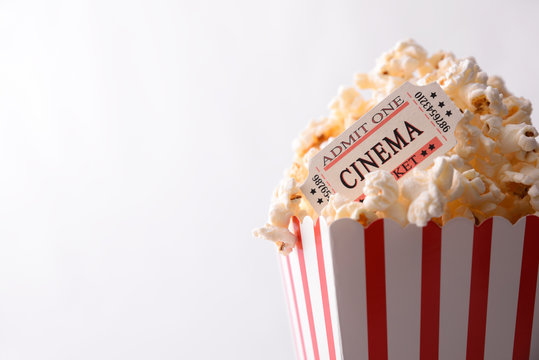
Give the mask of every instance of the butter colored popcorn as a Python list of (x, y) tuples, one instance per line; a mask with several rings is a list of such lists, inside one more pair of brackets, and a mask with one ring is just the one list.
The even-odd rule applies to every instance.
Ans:
[[(387, 171), (375, 171), (367, 174), (363, 190), (365, 197), (362, 202), (353, 201), (338, 194), (332, 195), (321, 215), (329, 222), (342, 218), (351, 218), (366, 226), (378, 218), (391, 218), (403, 225), (412, 224), (424, 227), (430, 219), (442, 225), (454, 217), (466, 217), (478, 223), (492, 216), (502, 216), (513, 222), (528, 214), (539, 214), (539, 145), (536, 138), (538, 134), (531, 121), (532, 106), (528, 100), (512, 94), (501, 77), (489, 75), (481, 69), (473, 57), (458, 59), (451, 52), (438, 51), (429, 57), (425, 50), (413, 40), (405, 40), (381, 56), (372, 72), (355, 74), (355, 87), (342, 87), (330, 103), (328, 117), (312, 121), (294, 143), (294, 158), (292, 167), (285, 173), (285, 178), (274, 193), (270, 207), (268, 223), (253, 232), (255, 236), (274, 241), (282, 253), (287, 254), (292, 250), (297, 238), (288, 229), (292, 217), (318, 216), (297, 187), (307, 178), (309, 160), (322, 148), (389, 94), (406, 81), (421, 85), (437, 82), (461, 110), (464, 116), (455, 128), (456, 146), (446, 154), (435, 159), (434, 163), (425, 169), (414, 169), (398, 182)], [(365, 98), (359, 90), (368, 90), (372, 98)]]
[(524, 123), (518, 124), (508, 124), (501, 129), (501, 133), (499, 139), (499, 149), (503, 154), (521, 151), (530, 152), (535, 150), (538, 144), (535, 138), (538, 134), (536, 129), (532, 126)]
[(319, 148), (320, 144), (327, 140), (329, 136), (335, 136), (339, 134), (340, 127), (338, 128), (333, 124), (329, 118), (324, 118), (317, 120), (313, 120), (305, 130), (301, 133), (299, 138), (295, 139), (293, 143), (293, 147), (299, 157), (303, 157), (304, 154), (312, 148)]
[(432, 183), (427, 183), (427, 191), (422, 191), (409, 205), (407, 218), (409, 222), (417, 224), (419, 226), (425, 226), (430, 219), (441, 216), (446, 203), (446, 199), (436, 186)]
[(397, 182), (389, 172), (383, 171), (376, 171), (366, 175), (365, 181), (364, 192), (366, 196), (363, 202), (365, 209), (376, 215), (376, 218), (387, 217), (394, 219), (402, 225), (407, 224), (406, 215), (407, 204), (399, 202), (399, 187)]
[(508, 115), (504, 119), (504, 124), (514, 124), (525, 123), (531, 125), (531, 115), (532, 107), (530, 101), (526, 99), (513, 96), (509, 96), (504, 98), (503, 102), (508, 110)]
[(281, 183), (274, 193), (270, 209), (268, 222), (261, 228), (255, 229), (253, 233), (255, 237), (261, 237), (267, 239), (276, 243), (282, 253), (287, 254), (291, 251), (294, 246), (296, 241), (296, 237), (288, 228), (291, 217), (295, 215), (303, 217), (305, 212), (301, 208), (300, 203), (304, 201), (296, 182), (293, 178), (285, 178)]
[(399, 190), (397, 182), (393, 176), (388, 171), (375, 171), (375, 172), (367, 174), (364, 187), (363, 192), (366, 197), (363, 202), (364, 206), (371, 211), (384, 211), (398, 200), (399, 194)]
[(329, 203), (322, 211), (322, 215), (330, 222), (340, 218), (351, 218), (361, 223), (366, 226), (366, 225), (378, 218), (374, 213), (367, 210), (361, 202), (350, 201), (338, 193), (331, 197)]

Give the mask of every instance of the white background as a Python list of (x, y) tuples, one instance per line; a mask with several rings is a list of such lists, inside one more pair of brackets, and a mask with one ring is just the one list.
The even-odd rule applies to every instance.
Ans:
[(352, 85), (353, 73), (372, 69), (375, 59), (398, 40), (413, 37), (431, 53), (439, 49), (451, 50), (459, 57), (474, 55), (485, 72), (503, 75), (510, 90), (539, 104), (538, 70), (539, 3), (532, 1), (509, 1), (500, 6), (491, 1), (426, 2), (406, 1), (384, 5), (374, 1), (293, 2), (288, 0), (227, 2), (216, 1), (0, 1), (0, 359), (294, 359), (294, 348), (273, 244), (251, 237), (251, 228), (264, 223), (271, 193), (292, 158), (291, 141), (310, 119), (327, 114), (327, 105), (341, 84)]

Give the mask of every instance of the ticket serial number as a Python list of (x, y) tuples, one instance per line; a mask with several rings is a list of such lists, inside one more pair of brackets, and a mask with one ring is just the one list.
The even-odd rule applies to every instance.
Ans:
[(444, 133), (445, 132), (449, 131), (451, 128), (449, 124), (445, 121), (443, 117), (434, 106), (430, 102), (426, 96), (422, 94), (423, 93), (419, 91), (415, 93), (415, 97), (418, 101), (420, 105), (424, 108), (426, 112)]
[(324, 181), (320, 178), (318, 174), (315, 174), (312, 179), (315, 184), (321, 192), (325, 198), (329, 200), (331, 193), (327, 186), (325, 185)]

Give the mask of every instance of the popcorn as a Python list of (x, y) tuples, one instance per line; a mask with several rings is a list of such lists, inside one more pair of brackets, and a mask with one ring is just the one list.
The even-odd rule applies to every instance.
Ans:
[(370, 104), (373, 106), (385, 97), (392, 91), (406, 81), (412, 78), (415, 71), (425, 63), (427, 54), (425, 50), (412, 39), (397, 43), (393, 49), (385, 53), (377, 60), (377, 64), (373, 72), (369, 74), (356, 74), (356, 85), (361, 89), (373, 89), (373, 97), (376, 101)]
[(375, 211), (381, 211), (385, 210), (392, 205), (398, 200), (398, 191), (399, 191), (397, 182), (393, 176), (387, 171), (375, 171), (367, 175), (365, 179), (365, 184), (363, 191), (366, 196), (363, 203), (368, 210)]
[(428, 183), (426, 191), (422, 191), (411, 203), (409, 207), (407, 216), (410, 223), (413, 223), (419, 226), (425, 226), (430, 219), (437, 217), (442, 216), (446, 200), (437, 187), (432, 183)]
[(539, 183), (537, 182), (528, 190), (528, 194), (530, 197), (530, 203), (535, 211), (535, 214), (539, 216)]
[(284, 255), (288, 255), (292, 250), (296, 242), (296, 236), (292, 233), (286, 228), (275, 226), (266, 223), (263, 227), (255, 229), (253, 232), (253, 236), (256, 238), (263, 238), (273, 242), (277, 245), (280, 252)]
[(507, 89), (504, 81), (501, 77), (497, 76), (493, 75), (495, 76), (489, 76), (487, 81), (487, 85), (491, 86), (494, 88), (498, 89), (499, 92), (505, 97), (512, 95)]
[[(330, 117), (338, 121), (343, 121), (347, 120), (352, 122), (358, 119), (363, 113), (367, 111), (366, 104), (360, 93), (353, 87), (347, 87), (349, 88), (340, 87), (338, 96), (333, 99), (329, 106), (331, 113)], [(343, 131), (344, 129), (346, 126), (343, 127)]]
[[(331, 196), (321, 215), (329, 222), (342, 218), (351, 218), (366, 226), (380, 217), (390, 217), (404, 226), (410, 223), (424, 227), (430, 219), (441, 225), (456, 217), (474, 218), (477, 224), (491, 216), (503, 216), (513, 222), (528, 214), (539, 214), (539, 146), (537, 141), (538, 131), (532, 126), (531, 117), (532, 107), (529, 100), (513, 95), (499, 76), (490, 76), (480, 68), (473, 57), (458, 59), (450, 52), (438, 51), (429, 57), (424, 49), (411, 39), (398, 44), (379, 58), (374, 69), (368, 73), (355, 75), (355, 87), (341, 87), (329, 106), (329, 116), (311, 122), (294, 143), (295, 156), (292, 167), (285, 173), (285, 178), (276, 190), (272, 200), (267, 224), (254, 231), (254, 235), (275, 242), (282, 253), (289, 253), (297, 240), (288, 228), (291, 217), (317, 216), (312, 207), (300, 192), (297, 185), (306, 179), (310, 160), (317, 152), (380, 101), (406, 81), (422, 85), (437, 81), (463, 113), (463, 117), (455, 128), (456, 146), (444, 156), (439, 156), (428, 169), (414, 169), (398, 182), (387, 171), (373, 171), (366, 176), (363, 190), (365, 197), (363, 202), (356, 202), (337, 194)], [(366, 100), (358, 89), (371, 91), (372, 97)]]
[(278, 245), (280, 251), (285, 254), (291, 251), (295, 244), (297, 238), (288, 229), (289, 224), (291, 219), (294, 215), (302, 217), (305, 215), (305, 211), (301, 210), (300, 204), (303, 197), (297, 185), (296, 181), (292, 178), (285, 178), (275, 191), (270, 207), (268, 223), (262, 227), (254, 230), (252, 234), (256, 237), (261, 237), (274, 242)]
[(527, 152), (534, 151), (537, 147), (537, 142), (535, 138), (538, 134), (536, 129), (532, 126), (524, 123), (518, 124), (508, 124), (501, 129), (498, 146), (500, 150), (503, 154), (511, 153), (522, 150)]
[(478, 143), (478, 139), (481, 132), (477, 127), (471, 124), (473, 118), (473, 114), (467, 110), (464, 112), (464, 116), (457, 125), (455, 131), (455, 136), (457, 140), (457, 144), (453, 151), (457, 153), (461, 157), (464, 159), (468, 159), (474, 156), (477, 150)]
[(350, 201), (338, 193), (331, 196), (328, 205), (323, 209), (322, 214), (329, 221), (333, 221), (342, 218), (351, 218), (361, 223), (365, 226), (376, 219), (376, 215), (368, 211), (362, 203), (358, 202)]
[(432, 167), (429, 172), (430, 176), (430, 181), (434, 183), (437, 186), (439, 190), (445, 193), (450, 189), (453, 181), (454, 168), (453, 167), (450, 160), (446, 157), (439, 157), (436, 158)]
[(483, 134), (492, 138), (497, 138), (500, 134), (502, 130), (502, 125), (503, 121), (501, 117), (494, 115), (487, 114), (480, 117), (483, 124), (482, 130)]
[[(468, 90), (468, 85), (472, 83), (472, 86), (480, 85), (482, 82), (476, 82), (477, 75), (480, 71), (479, 67), (476, 63), (474, 58), (470, 57), (454, 62), (444, 75), (439, 78), (439, 83), (447, 94), (453, 99), (454, 96), (458, 100), (454, 100), (457, 104), (461, 97), (458, 95), (465, 94)], [(478, 80), (484, 80), (481, 76)]]
[(505, 106), (502, 101), (503, 95), (498, 92), (498, 89), (488, 86), (484, 87), (484, 86), (473, 84), (476, 86), (470, 86), (468, 91), (467, 98), (468, 104), (474, 108), (474, 112), (480, 114), (503, 114), (508, 112)]
[(334, 130), (335, 125), (331, 123), (329, 118), (321, 118), (323, 119), (315, 120), (311, 121), (308, 126), (293, 143), (293, 147), (298, 157), (302, 157), (308, 150), (314, 147), (317, 147), (323, 142), (327, 139), (330, 133), (339, 132)]
[(386, 75), (408, 79), (412, 77), (415, 70), (419, 68), (426, 61), (427, 55), (426, 51), (412, 39), (410, 39), (397, 43), (393, 49), (383, 54), (377, 61), (375, 72), (380, 75)]
[[(455, 62), (455, 57), (452, 53), (440, 51), (438, 51), (425, 61), (425, 63), (421, 66), (418, 69), (419, 76), (423, 77), (422, 80), (433, 78), (433, 79), (438, 75), (438, 72), (446, 72)], [(435, 80), (427, 80), (424, 84), (431, 82)]]
[(517, 124), (522, 123), (531, 124), (531, 119), (530, 117), (532, 109), (531, 102), (526, 99), (513, 96), (509, 96), (504, 98), (503, 102), (508, 110), (508, 114), (504, 118), (504, 125), (509, 124)]

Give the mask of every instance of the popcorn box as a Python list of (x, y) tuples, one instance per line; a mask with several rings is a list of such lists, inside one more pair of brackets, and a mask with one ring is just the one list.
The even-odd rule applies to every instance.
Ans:
[(279, 256), (298, 359), (343, 359), (347, 360), (410, 359), (539, 359), (539, 315), (534, 313), (539, 300), (536, 296), (539, 258), (539, 217), (529, 215), (513, 225), (504, 218), (493, 217), (476, 226), (469, 219), (457, 218), (441, 227), (432, 222), (423, 228), (411, 225), (404, 228), (390, 219), (379, 219), (366, 228), (351, 219), (340, 219), (328, 226), (322, 216), (315, 224), (311, 218), (305, 218), (302, 223), (295, 217), (291, 223), (298, 237), (298, 244), (289, 256)]

